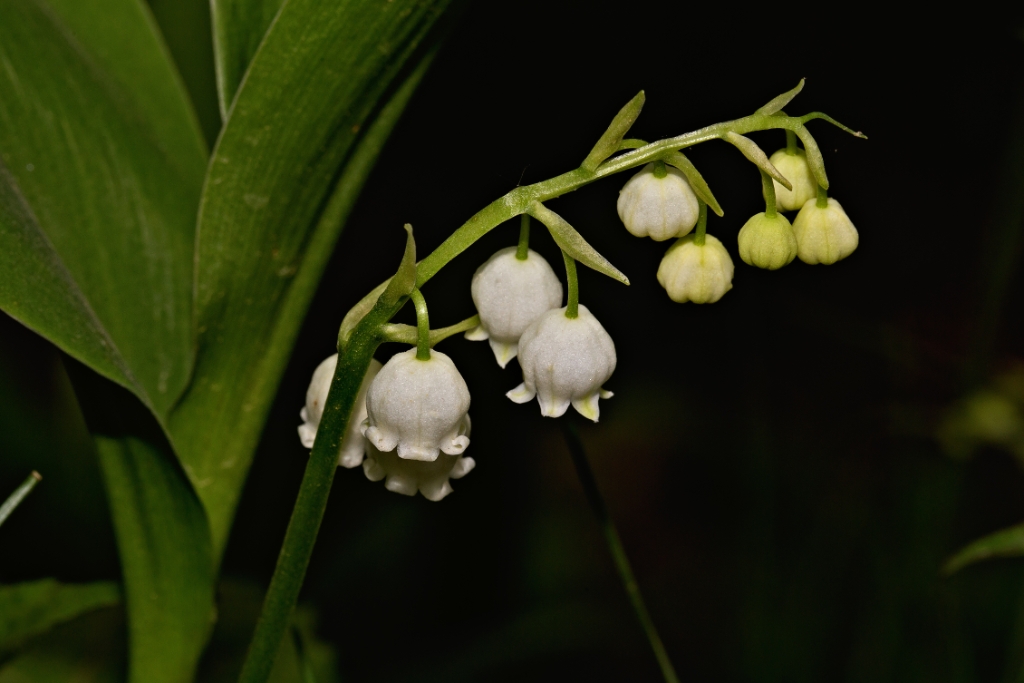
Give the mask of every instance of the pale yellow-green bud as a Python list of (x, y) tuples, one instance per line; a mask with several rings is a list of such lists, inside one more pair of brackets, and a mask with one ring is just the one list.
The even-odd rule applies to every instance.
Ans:
[(816, 197), (817, 184), (810, 170), (804, 150), (798, 149), (795, 154), (789, 154), (785, 148), (775, 152), (769, 160), (792, 185), (793, 189), (789, 190), (773, 180), (777, 200), (778, 208), (784, 211), (796, 211), (802, 208), (806, 201)]
[(790, 222), (780, 213), (771, 218), (764, 213), (759, 213), (749, 219), (739, 232), (738, 237), (739, 254), (742, 260), (749, 265), (771, 270), (776, 270), (792, 262), (797, 255), (798, 245)]
[(695, 235), (688, 235), (678, 241), (670, 248), (661, 262), (657, 275), (658, 281), (666, 290), (670, 298), (677, 302), (710, 303), (718, 301), (725, 293), (731, 289), (734, 266), (728, 252), (718, 239), (710, 235), (705, 236), (705, 244), (699, 246), (694, 243)]
[(808, 200), (800, 211), (793, 223), (793, 229), (798, 245), (798, 257), (807, 264), (832, 264), (850, 255), (857, 248), (859, 240), (858, 232), (839, 203), (834, 199), (828, 198), (826, 208), (818, 207), (815, 200)]

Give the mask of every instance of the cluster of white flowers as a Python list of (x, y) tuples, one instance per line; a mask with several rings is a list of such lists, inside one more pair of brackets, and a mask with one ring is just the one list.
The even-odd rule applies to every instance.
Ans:
[[(617, 204), (620, 219), (631, 234), (660, 241), (674, 237), (678, 238), (665, 255), (657, 272), (658, 281), (675, 302), (714, 303), (732, 288), (734, 263), (721, 241), (698, 230), (697, 235), (691, 232), (698, 222), (698, 200), (684, 174), (663, 164), (648, 164), (624, 185)], [(771, 156), (770, 161), (793, 186), (790, 191), (773, 180), (778, 211), (800, 211), (792, 223), (780, 213), (760, 213), (750, 218), (738, 233), (739, 257), (749, 265), (776, 271), (798, 257), (807, 264), (832, 264), (850, 255), (858, 245), (858, 233), (838, 202), (831, 198), (819, 199), (817, 185), (803, 150), (781, 149)]]
[[(394, 355), (384, 366), (372, 359), (361, 386), (340, 450), (339, 465), (350, 469), (362, 464), (365, 475), (371, 482), (386, 478), (385, 485), (389, 490), (412, 496), (419, 491), (430, 500), (440, 500), (452, 491), (448, 479), (462, 477), (476, 466), (473, 459), (461, 455), (469, 445), (470, 419), (468, 413), (471, 398), (466, 383), (450, 358), (441, 352), (431, 351), (430, 360), (418, 360), (413, 349)], [(298, 429), (303, 446), (312, 448), (337, 362), (336, 354), (323, 361), (315, 370), (307, 395), (307, 402), (300, 415), (304, 422)]]
[[(472, 279), (471, 294), (480, 322), (464, 336), (471, 340), (487, 340), (501, 368), (518, 356), (524, 381), (506, 394), (516, 404), (537, 399), (543, 416), (560, 417), (572, 406), (583, 416), (596, 422), (599, 417), (599, 399), (613, 396), (602, 387), (615, 370), (617, 358), (613, 340), (588, 308), (575, 301), (575, 268), (569, 259), (570, 303), (562, 307), (563, 287), (548, 262), (526, 246), (529, 224), (525, 224), (521, 246), (500, 250), (478, 268)], [(474, 459), (463, 455), (470, 442), (470, 391), (449, 356), (430, 349), (421, 337), (421, 346), (394, 355), (383, 367), (374, 359), (364, 377), (339, 455), (339, 466), (351, 468), (361, 464), (368, 480), (385, 480), (386, 489), (406, 495), (422, 494), (431, 501), (441, 500), (452, 491), (450, 480), (461, 478), (475, 467)], [(674, 302), (715, 303), (731, 289), (735, 264), (720, 240), (706, 233), (706, 211), (683, 172), (659, 162), (649, 164), (626, 183), (618, 198), (617, 213), (631, 234), (660, 241), (676, 238), (658, 267), (657, 278)], [(738, 233), (739, 255), (745, 263), (775, 271), (798, 257), (806, 263), (833, 263), (849, 255), (857, 247), (858, 233), (838, 203), (818, 188), (803, 150), (780, 150), (769, 160), (792, 183), (792, 191), (776, 185), (776, 201), (771, 200), (771, 185), (765, 185), (769, 209), (750, 218)], [(318, 365), (308, 391), (299, 433), (303, 445), (312, 448), (339, 358), (335, 354)], [(800, 210), (793, 224), (779, 212)]]
[[(470, 290), (481, 324), (465, 334), (469, 340), (489, 340), (497, 362), (503, 369), (512, 358), (519, 357), (524, 382), (507, 394), (518, 404), (537, 398), (544, 416), (559, 417), (571, 406), (591, 421), (599, 418), (598, 400), (613, 395), (602, 387), (616, 367), (616, 353), (610, 336), (585, 306), (579, 306), (577, 317), (569, 318), (561, 305), (562, 285), (545, 259), (531, 249), (519, 260), (516, 247), (498, 251), (475, 272)], [(364, 380), (340, 452), (339, 465), (351, 468), (361, 464), (368, 480), (385, 480), (386, 489), (408, 495), (419, 493), (436, 502), (451, 493), (450, 479), (461, 478), (475, 467), (474, 458), (462, 456), (470, 441), (469, 389), (449, 356), (432, 349), (429, 360), (420, 360), (414, 348), (395, 355), (383, 366), (373, 360)], [(299, 433), (303, 445), (312, 448), (337, 362), (336, 353), (317, 367), (308, 391)]]

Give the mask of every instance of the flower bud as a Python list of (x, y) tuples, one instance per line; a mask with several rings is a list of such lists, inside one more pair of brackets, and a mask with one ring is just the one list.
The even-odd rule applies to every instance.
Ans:
[(777, 202), (779, 209), (785, 211), (798, 211), (808, 200), (816, 197), (817, 185), (807, 161), (806, 154), (803, 149), (797, 149), (796, 154), (789, 154), (785, 148), (777, 151), (768, 159), (791, 184), (794, 189), (788, 190), (773, 179)]
[(417, 360), (415, 347), (394, 356), (385, 364), (371, 384), (366, 396), (367, 417), (363, 434), (370, 443), (383, 453), (397, 449), (398, 457), (412, 460), (435, 461), (441, 451), (450, 455), (460, 455), (470, 443), (463, 426), (470, 404), (470, 395), (466, 384), (450, 357), (433, 349), (429, 360)]
[(499, 251), (478, 268), (472, 279), (471, 295), (480, 317), (481, 325), (466, 333), (466, 338), (473, 340), (487, 339), (498, 363), (503, 369), (511, 359), (517, 357), (519, 339), (526, 327), (543, 313), (559, 306), (562, 300), (562, 286), (548, 262), (533, 250), (529, 250), (526, 260), (516, 259), (516, 246)]
[(662, 260), (657, 273), (658, 281), (666, 290), (670, 298), (675, 302), (712, 303), (718, 301), (725, 293), (731, 289), (734, 266), (728, 252), (718, 239), (710, 235), (705, 235), (705, 245), (695, 245), (694, 235), (688, 235), (675, 243), (668, 251)]
[(798, 245), (798, 257), (807, 264), (832, 264), (850, 255), (857, 248), (859, 240), (858, 232), (839, 203), (835, 199), (829, 198), (827, 207), (818, 207), (816, 201), (807, 201), (793, 222), (793, 229)]
[[(306, 395), (306, 406), (299, 412), (303, 423), (298, 429), (302, 445), (307, 448), (312, 448), (336, 368), (339, 354), (334, 354), (319, 364), (315, 370)], [(341, 446), (338, 465), (349, 468), (357, 466), (362, 462), (364, 454), (364, 442), (362, 434), (362, 423), (367, 415), (365, 399), (369, 385), (382, 367), (376, 359), (372, 359), (360, 387)]]
[(628, 181), (621, 191), (617, 203), (618, 215), (629, 232), (638, 237), (650, 237), (656, 241), (662, 241), (675, 237), (681, 237), (691, 231), (697, 223), (699, 212), (698, 200), (685, 176), (677, 168), (661, 165), (666, 171), (665, 177), (656, 177), (654, 163), (650, 163)]
[[(475, 467), (474, 458), (455, 455), (440, 454), (435, 461), (420, 461), (401, 458), (394, 452), (382, 452), (368, 442), (367, 446), (368, 454), (363, 464), (364, 473), (370, 481), (379, 481), (386, 478), (385, 486), (388, 490), (405, 495), (414, 496), (419, 490), (426, 499), (437, 502), (453, 492), (448, 479), (459, 479)], [(469, 433), (469, 419), (468, 414), (465, 419), (465, 433)]]
[(519, 361), (523, 372), (523, 383), (506, 394), (515, 403), (525, 403), (537, 397), (543, 416), (558, 417), (564, 414), (570, 404), (583, 416), (596, 422), (599, 416), (598, 399), (611, 397), (612, 393), (604, 390), (601, 386), (613, 373), (617, 360), (613, 340), (585, 306), (578, 305), (578, 318), (570, 319), (565, 316), (566, 308), (553, 309), (543, 314), (526, 329), (521, 337)]
[(742, 260), (749, 265), (772, 270), (776, 270), (792, 262), (797, 254), (797, 241), (790, 223), (781, 213), (771, 218), (764, 213), (759, 213), (749, 219), (738, 233), (739, 254)]

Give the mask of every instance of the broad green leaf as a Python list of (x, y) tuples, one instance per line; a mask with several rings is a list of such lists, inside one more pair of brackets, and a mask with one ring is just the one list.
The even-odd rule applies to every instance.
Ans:
[(191, 358), (191, 303), (194, 218), (205, 165), (204, 148), (193, 117), (147, 12), (134, 0), (0, 0), (0, 159), (6, 168), (0, 181), (0, 237), (6, 252), (0, 279), (0, 307), (74, 357), (130, 389), (159, 414), (169, 409), (188, 381)]
[(144, 396), (146, 391), (137, 381), (79, 287), (39, 225), (4, 164), (0, 161), (0, 278), (0, 309), (46, 336), (53, 343), (106, 377)]
[[(223, 548), (239, 496), (266, 416), (299, 328), (342, 227), (383, 144), (429, 64), (439, 34), (429, 32), (449, 0), (349, 1), (332, 3), (291, 0), (282, 8), (249, 68), (212, 159), (200, 211), (197, 252), (197, 358), (193, 384), (170, 418), (177, 451), (207, 510), (213, 533), (215, 558)], [(415, 69), (401, 69), (412, 58)]]
[(58, 624), (66, 622), (82, 614), (103, 607), (120, 603), (120, 590), (116, 583), (104, 582), (85, 584), (62, 584), (51, 578), (17, 584), (0, 586), (0, 653), (11, 652), (24, 645), (27, 641), (48, 631)]
[(232, 102), (245, 73), (270, 25), (285, 0), (209, 0), (212, 13), (216, 70), (219, 102), (222, 116), (226, 120)]
[(1016, 557), (1024, 555), (1024, 523), (993, 533), (970, 543), (950, 558), (943, 566), (943, 573), (947, 576), (957, 572), (967, 566), (988, 559), (998, 557)]
[(191, 681), (214, 620), (214, 566), (208, 525), (203, 507), (154, 418), (129, 393), (76, 364), (67, 367), (96, 446), (109, 502), (123, 573), (129, 637), (129, 681), (136, 683), (187, 683)]

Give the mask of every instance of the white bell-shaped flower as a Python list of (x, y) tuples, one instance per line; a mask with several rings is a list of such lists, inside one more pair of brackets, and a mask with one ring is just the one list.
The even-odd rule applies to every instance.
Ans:
[[(303, 447), (312, 448), (338, 361), (338, 354), (334, 354), (319, 364), (315, 370), (307, 392), (305, 405), (299, 413), (304, 423), (297, 428)], [(356, 467), (364, 460), (364, 440), (362, 434), (362, 423), (366, 417), (365, 397), (370, 384), (382, 366), (376, 359), (372, 359), (360, 386), (355, 405), (343, 439), (339, 456), (339, 465), (348, 468)]]
[(685, 176), (675, 168), (662, 165), (666, 174), (660, 178), (655, 172), (655, 163), (650, 163), (628, 181), (620, 192), (617, 204), (618, 215), (629, 232), (638, 237), (650, 237), (656, 241), (663, 241), (671, 238), (684, 236), (694, 228), (699, 216), (699, 206), (697, 198)]
[(670, 298), (675, 302), (712, 303), (718, 301), (732, 286), (734, 266), (728, 252), (718, 239), (706, 234), (704, 246), (695, 244), (693, 235), (687, 235), (672, 246), (661, 261), (657, 274), (658, 281), (666, 290)]
[(858, 232), (841, 206), (835, 199), (828, 198), (826, 207), (818, 207), (816, 200), (810, 200), (805, 203), (793, 223), (793, 229), (798, 245), (798, 257), (807, 264), (832, 264), (852, 254), (859, 242)]
[(489, 340), (491, 348), (499, 365), (504, 368), (510, 360), (517, 356), (519, 340), (524, 330), (540, 315), (560, 305), (562, 298), (562, 286), (546, 259), (530, 249), (525, 260), (516, 259), (517, 247), (510, 247), (497, 252), (478, 268), (472, 279), (471, 294), (481, 320), (480, 325), (466, 333), (466, 338), (472, 340)]
[(792, 226), (787, 218), (780, 214), (770, 217), (763, 212), (750, 218), (739, 231), (738, 238), (739, 253), (742, 260), (749, 265), (771, 270), (775, 270), (787, 265), (796, 258), (798, 246)]
[(543, 314), (527, 328), (520, 339), (519, 360), (523, 373), (523, 383), (506, 394), (515, 403), (525, 403), (537, 397), (543, 416), (558, 417), (564, 414), (570, 404), (583, 416), (596, 422), (599, 416), (598, 399), (611, 397), (612, 393), (603, 389), (601, 385), (609, 379), (615, 369), (617, 360), (613, 341), (598, 321), (584, 305), (578, 305), (578, 318), (572, 319), (565, 317), (566, 308), (554, 309)]
[[(453, 491), (448, 479), (459, 479), (472, 470), (475, 466), (474, 458), (457, 455), (440, 454), (434, 461), (411, 460), (400, 457), (395, 451), (383, 452), (379, 450), (371, 443), (367, 443), (368, 456), (363, 463), (364, 474), (371, 481), (379, 481), (386, 478), (385, 486), (388, 490), (405, 495), (414, 496), (419, 490), (428, 500), (439, 501)], [(469, 415), (465, 415), (461, 430), (468, 439), (470, 428)]]
[(363, 434), (369, 442), (382, 452), (397, 450), (398, 457), (412, 460), (435, 461), (441, 451), (450, 455), (460, 455), (469, 444), (469, 437), (464, 433), (463, 424), (470, 405), (470, 394), (464, 379), (448, 356), (433, 349), (429, 360), (417, 360), (415, 347), (395, 355), (385, 364), (371, 384), (366, 396), (367, 417)]
[(803, 149), (797, 149), (794, 154), (790, 154), (784, 148), (775, 152), (769, 160), (791, 184), (793, 189), (789, 190), (773, 180), (779, 210), (788, 211), (796, 211), (802, 208), (806, 201), (816, 197), (817, 185), (807, 161), (806, 154)]

